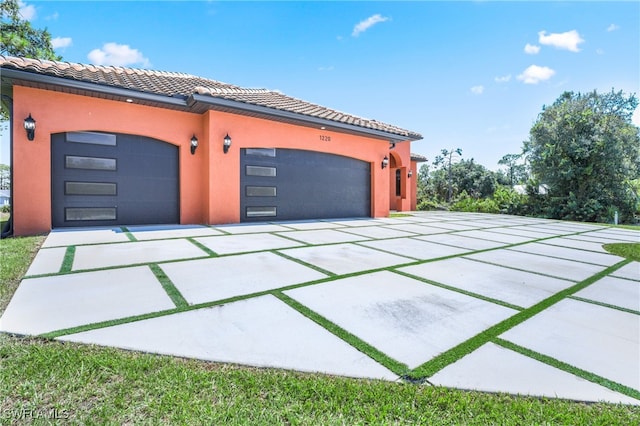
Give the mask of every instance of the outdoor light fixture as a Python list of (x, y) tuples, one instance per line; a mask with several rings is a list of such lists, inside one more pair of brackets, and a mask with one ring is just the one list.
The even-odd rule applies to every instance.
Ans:
[(408, 172), (408, 178), (411, 178), (413, 174), (413, 172), (414, 171), (410, 170)]
[(28, 117), (24, 119), (24, 127), (26, 131), (28, 140), (33, 141), (35, 136), (36, 122), (32, 117), (30, 113)]
[(391, 141), (390, 140), (390, 145), (389, 149), (391, 150), (395, 148), (396, 147), (396, 143)]
[(198, 140), (194, 134), (191, 139), (191, 145), (190, 147), (192, 156), (195, 153), (198, 146)]
[(385, 156), (382, 161), (381, 165), (382, 169), (386, 168), (388, 166), (389, 162), (389, 158), (386, 156)]
[(225, 154), (228, 153), (230, 147), (232, 143), (231, 137), (227, 133), (223, 141), (223, 150)]

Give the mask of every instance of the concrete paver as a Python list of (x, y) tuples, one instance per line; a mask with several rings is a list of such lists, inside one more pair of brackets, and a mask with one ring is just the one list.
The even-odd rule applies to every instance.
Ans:
[(501, 250), (479, 253), (467, 256), (468, 258), (509, 267), (513, 267), (519, 269), (536, 273), (543, 273), (547, 275), (578, 281), (583, 280), (601, 271), (606, 268), (602, 266), (549, 257), (536, 254), (525, 253), (513, 250)]
[(634, 310), (640, 313), (640, 283), (621, 278), (617, 278), (613, 276), (608, 276), (603, 278), (586, 288), (576, 293), (575, 296), (624, 308)]
[(232, 256), (162, 264), (160, 266), (183, 296), (191, 304), (204, 303), (306, 282), (326, 278), (324, 274), (272, 253), (264, 252)]
[(138, 264), (144, 263), (193, 258), (207, 256), (205, 252), (187, 240), (177, 239), (175, 240), (159, 240), (140, 242), (133, 242), (102, 245), (80, 246), (76, 248), (72, 271)]
[(220, 306), (192, 311), (65, 336), (59, 340), (89, 343), (213, 361), (237, 363), (254, 366), (282, 368), (347, 376), (396, 380), (397, 376), (368, 357), (272, 296), (261, 297)]
[(127, 227), (136, 240), (142, 241), (147, 240), (164, 239), (177, 238), (198, 237), (219, 235), (223, 235), (223, 232), (204, 226), (181, 226), (177, 227), (174, 226), (163, 229), (151, 229), (144, 227)]
[(516, 313), (517, 311), (458, 293), (420, 282), (391, 272), (384, 271), (362, 276), (352, 277), (288, 291), (286, 294), (395, 359), (414, 368), (498, 322)]
[(317, 245), (320, 244), (329, 244), (368, 240), (370, 238), (350, 233), (347, 233), (331, 229), (323, 229), (319, 230), (293, 231), (279, 234), (305, 243)]
[(467, 252), (470, 250), (451, 246), (446, 246), (421, 240), (410, 238), (398, 238), (378, 241), (359, 243), (361, 245), (393, 253), (400, 253), (413, 258), (422, 260), (439, 258)]
[(392, 254), (353, 244), (348, 243), (328, 246), (320, 246), (281, 250), (282, 253), (335, 274), (345, 274), (407, 263), (414, 261), (413, 259)]
[(419, 235), (428, 235), (444, 233), (451, 232), (451, 230), (430, 226), (427, 224), (404, 223), (404, 224), (387, 225), (386, 228), (399, 231), (412, 233)]
[(541, 241), (540, 244), (552, 245), (555, 246), (585, 250), (602, 253), (609, 253), (602, 248), (602, 243), (591, 242), (565, 237), (558, 237), (552, 239)]
[(374, 239), (385, 239), (390, 238), (405, 237), (416, 236), (417, 234), (413, 233), (389, 228), (380, 226), (367, 226), (369, 227), (348, 228), (342, 229), (341, 232), (347, 232), (353, 234), (362, 236)]
[(461, 258), (454, 258), (445, 260), (412, 266), (399, 269), (400, 271), (474, 293), (522, 307), (529, 307), (575, 284), (570, 281), (546, 277), (536, 274), (502, 267)]
[(271, 234), (242, 234), (240, 235), (230, 235), (210, 237), (196, 238), (194, 239), (219, 255), (226, 254), (249, 252), (301, 246), (303, 244)]
[(130, 241), (125, 233), (118, 228), (114, 229), (75, 229), (55, 230), (50, 233), (43, 244), (42, 248), (61, 246), (88, 244), (98, 244), (124, 242)]
[(455, 363), (448, 366), (431, 377), (429, 381), (436, 385), (473, 390), (478, 390), (490, 392), (505, 392), (516, 394), (594, 402), (602, 401), (613, 403), (638, 404), (636, 400), (528, 357), (504, 348), (492, 343), (488, 343)]
[(572, 365), (599, 375), (616, 382), (640, 391), (640, 323), (638, 315), (606, 307), (569, 299), (565, 299), (500, 336), (504, 339)]
[(472, 230), (470, 231), (464, 231), (459, 233), (459, 235), (467, 237), (499, 242), (507, 244), (512, 244), (521, 243), (532, 240), (533, 238), (516, 235), (503, 234), (497, 233), (492, 230)]
[(22, 281), (0, 321), (0, 331), (21, 334), (34, 335), (77, 326), (175, 308), (175, 306), (147, 265), (138, 267), (28, 279)]
[(605, 266), (611, 266), (621, 261), (621, 258), (607, 253), (599, 253), (566, 247), (561, 247), (552, 245), (537, 243), (530, 243), (511, 248), (511, 250), (527, 253), (537, 254), (547, 256), (560, 258), (570, 260), (579, 260), (582, 262)]
[(440, 234), (424, 236), (416, 236), (415, 238), (430, 242), (454, 246), (466, 249), (470, 251), (490, 249), (491, 248), (495, 248), (507, 245), (507, 243), (498, 242), (473, 238), (464, 236), (457, 233), (449, 233), (445, 234)]
[(41, 249), (37, 254), (25, 275), (27, 276), (56, 273), (60, 272), (61, 267), (63, 263), (66, 252), (66, 247), (56, 247), (54, 248)]
[(221, 225), (214, 227), (217, 229), (225, 233), (234, 234), (259, 233), (268, 232), (286, 231), (291, 229), (277, 224), (235, 224), (233, 225)]
[(631, 280), (640, 281), (640, 262), (632, 262), (627, 265), (623, 267), (612, 273), (612, 276), (629, 279)]

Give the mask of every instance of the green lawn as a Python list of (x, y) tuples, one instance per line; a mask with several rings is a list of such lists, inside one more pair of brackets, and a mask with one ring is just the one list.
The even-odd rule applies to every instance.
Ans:
[(614, 243), (603, 245), (603, 248), (610, 253), (636, 261), (640, 261), (640, 243)]
[[(363, 424), (522, 425), (526, 424), (611, 425), (640, 423), (640, 408), (613, 404), (586, 404), (567, 401), (454, 390), (423, 385), (352, 379), (269, 369), (260, 369), (190, 360), (33, 338), (21, 338), (0, 334), (0, 424), (15, 422), (19, 424), (50, 424), (53, 416), (61, 424)], [(8, 239), (0, 241), (1, 270), (0, 314), (4, 310), (43, 237)]]

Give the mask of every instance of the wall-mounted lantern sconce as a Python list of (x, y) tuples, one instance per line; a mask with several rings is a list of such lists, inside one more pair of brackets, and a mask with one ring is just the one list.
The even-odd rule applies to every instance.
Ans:
[(32, 117), (30, 113), (28, 117), (24, 119), (24, 127), (26, 131), (27, 137), (29, 141), (33, 141), (35, 136), (36, 122)]
[(198, 146), (198, 140), (194, 134), (191, 139), (191, 144), (190, 146), (192, 156), (195, 153)]
[(386, 156), (385, 156), (382, 161), (381, 164), (382, 169), (384, 169), (388, 166), (389, 162), (389, 158)]
[(408, 172), (408, 178), (411, 178), (413, 174), (413, 172), (414, 171), (410, 170)]
[(231, 137), (227, 133), (223, 140), (223, 150), (225, 154), (228, 153), (230, 147), (232, 143), (232, 141)]
[(390, 142), (390, 146), (389, 149), (391, 150), (395, 148), (396, 147), (396, 143), (394, 142)]

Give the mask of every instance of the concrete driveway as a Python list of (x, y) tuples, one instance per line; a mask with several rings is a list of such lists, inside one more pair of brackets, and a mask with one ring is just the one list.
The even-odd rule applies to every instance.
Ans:
[(291, 222), (220, 226), (171, 226), (55, 231), (49, 235), (0, 320), (0, 331), (215, 361), (386, 380), (409, 380), (442, 386), (573, 399), (640, 404), (640, 265), (609, 254), (602, 249), (603, 242), (640, 242), (640, 232), (594, 225), (498, 215), (434, 212), (420, 212), (408, 216), (379, 219)]

